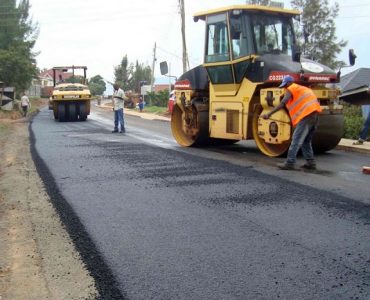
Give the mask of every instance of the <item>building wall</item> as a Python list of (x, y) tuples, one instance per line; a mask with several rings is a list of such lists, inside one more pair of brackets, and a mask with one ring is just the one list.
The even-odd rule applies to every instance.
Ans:
[(157, 92), (164, 90), (167, 90), (165, 89), (169, 90), (169, 84), (156, 84), (158, 85), (154, 85), (154, 91)]
[(41, 85), (31, 85), (29, 89), (25, 92), (27, 96), (32, 97), (40, 97), (41, 95), (41, 87), (42, 89)]

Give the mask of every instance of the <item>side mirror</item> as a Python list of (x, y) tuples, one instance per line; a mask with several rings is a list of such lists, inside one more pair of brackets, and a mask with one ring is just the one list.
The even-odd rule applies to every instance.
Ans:
[(294, 45), (293, 47), (292, 56), (292, 60), (295, 62), (300, 62), (301, 58), (301, 50), (299, 46), (298, 45)]
[(349, 52), (349, 61), (351, 66), (353, 66), (355, 63), (355, 61), (357, 57), (354, 52), (354, 49), (350, 49)]
[(164, 62), (160, 62), (160, 67), (161, 75), (166, 75), (168, 72), (168, 66), (166, 61), (162, 61)]

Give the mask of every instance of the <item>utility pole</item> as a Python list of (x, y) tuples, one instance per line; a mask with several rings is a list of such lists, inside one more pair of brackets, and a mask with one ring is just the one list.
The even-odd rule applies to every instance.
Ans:
[[(153, 59), (151, 73), (150, 91), (150, 92), (154, 92), (154, 73), (156, 58), (156, 42), (155, 42), (153, 50)], [(153, 105), (152, 104), (152, 101), (150, 96), (149, 98), (149, 106)]]
[(189, 68), (189, 63), (188, 59), (186, 43), (185, 30), (185, 13), (184, 0), (179, 0), (179, 4), (181, 19), (181, 23), (182, 41), (183, 49), (182, 53), (183, 69), (183, 73), (185, 73)]
[(151, 81), (151, 92), (153, 92), (154, 82), (154, 73), (156, 58), (156, 43), (154, 44), (153, 53), (153, 59), (152, 66)]

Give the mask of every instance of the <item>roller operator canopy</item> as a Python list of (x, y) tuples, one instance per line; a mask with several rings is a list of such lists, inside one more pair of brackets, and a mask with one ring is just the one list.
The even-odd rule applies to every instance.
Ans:
[(289, 15), (298, 17), (301, 13), (297, 10), (286, 9), (280, 8), (267, 6), (253, 5), (235, 5), (233, 6), (229, 6), (211, 10), (205, 11), (200, 12), (193, 15), (194, 21), (203, 20), (205, 20), (208, 15), (222, 13), (230, 11), (234, 11), (236, 13), (239, 11), (263, 12), (274, 13)]

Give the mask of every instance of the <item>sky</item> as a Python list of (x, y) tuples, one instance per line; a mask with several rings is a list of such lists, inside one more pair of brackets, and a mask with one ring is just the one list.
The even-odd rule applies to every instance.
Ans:
[[(127, 55), (129, 62), (137, 62), (152, 66), (154, 44), (156, 44), (156, 62), (154, 67), (156, 82), (169, 80), (160, 74), (159, 65), (160, 61), (167, 61), (170, 68), (171, 75), (179, 77), (182, 72), (182, 57), (181, 24), (178, 5), (178, 0), (131, 0), (30, 0), (31, 8), (31, 14), (33, 21), (39, 25), (39, 35), (34, 50), (40, 53), (37, 57), (37, 64), (40, 69), (64, 65), (85, 65), (89, 68), (87, 72), (88, 78), (99, 74), (107, 81), (114, 81), (114, 67), (119, 65), (124, 55)], [(342, 69), (342, 75), (363, 67), (370, 68), (370, 0), (336, 0), (340, 7), (340, 13), (336, 20), (337, 34), (338, 40), (347, 40), (348, 44), (338, 58), (348, 63), (348, 50), (353, 48), (357, 56), (356, 66)], [(194, 22), (192, 16), (195, 12), (236, 4), (245, 4), (245, 0), (185, 0), (186, 28), (186, 38), (190, 67), (194, 67), (202, 63), (203, 56), (204, 26), (204, 21)], [(284, 0), (285, 8), (291, 8), (289, 0)], [(329, 0), (331, 4), (335, 0)]]

